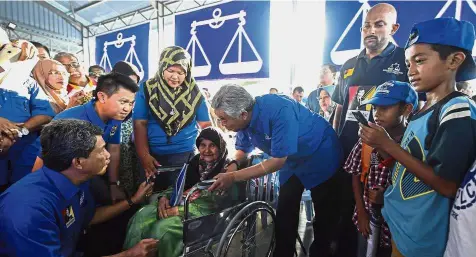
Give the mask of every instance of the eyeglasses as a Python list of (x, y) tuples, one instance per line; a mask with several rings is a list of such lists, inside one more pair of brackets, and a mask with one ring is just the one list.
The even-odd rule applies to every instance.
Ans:
[(80, 66), (81, 65), (77, 62), (72, 62), (68, 64), (64, 64), (62, 65), (66, 67), (66, 69), (75, 68), (79, 68)]
[(50, 75), (59, 76), (68, 77), (70, 76), (69, 73), (65, 72), (55, 71), (51, 71), (47, 73)]

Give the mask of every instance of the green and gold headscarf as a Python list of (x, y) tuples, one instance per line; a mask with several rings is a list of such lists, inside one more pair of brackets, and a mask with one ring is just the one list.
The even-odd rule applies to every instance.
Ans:
[[(164, 49), (160, 55), (159, 69), (155, 77), (145, 82), (144, 91), (152, 114), (156, 119), (169, 138), (175, 135), (183, 128), (191, 123), (201, 102), (203, 97), (194, 79), (191, 74), (191, 58), (188, 52), (182, 48), (177, 46), (172, 46)], [(176, 88), (171, 88), (164, 79), (163, 75), (164, 71), (174, 65), (179, 65), (185, 70), (186, 76), (182, 85)]]

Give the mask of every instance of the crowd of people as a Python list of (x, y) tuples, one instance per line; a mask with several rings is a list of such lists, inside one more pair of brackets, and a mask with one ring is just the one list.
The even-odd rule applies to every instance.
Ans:
[[(361, 30), (365, 49), (338, 68), (330, 63), (321, 66), (318, 86), (305, 98), (304, 88), (297, 86), (288, 97), (272, 87), (266, 95), (254, 97), (243, 87), (233, 84), (224, 84), (212, 98), (208, 89), (200, 89), (192, 74), (192, 61), (188, 52), (179, 46), (166, 47), (161, 53), (157, 73), (148, 79), (131, 63), (119, 61), (109, 73), (96, 64), (87, 70), (74, 54), (62, 52), (52, 56), (48, 48), (40, 43), (10, 39), (0, 28), (0, 256), (178, 256), (182, 254), (183, 206), (170, 205), (175, 183), (180, 178), (179, 171), (158, 174), (159, 167), (189, 164), (184, 177), (184, 195), (198, 182), (211, 179), (215, 180), (208, 190), (192, 198), (192, 218), (218, 211), (218, 202), (230, 204), (230, 196), (223, 193), (236, 183), (278, 172), (280, 188), (276, 212), (274, 257), (294, 257), (298, 228), (301, 197), (305, 189), (310, 191), (315, 213), (309, 256), (372, 257), (428, 256), (463, 257), (473, 256), (476, 250), (470, 239), (476, 228), (476, 216), (474, 187), (476, 164), (476, 106), (469, 81), (476, 78), (476, 65), (472, 55), (476, 31), (471, 23), (450, 18), (439, 18), (414, 24), (403, 49), (396, 45), (391, 37), (398, 31), (397, 12), (391, 4), (379, 3), (369, 9)], [(270, 157), (257, 165), (249, 165), (249, 154), (257, 148)], [(228, 145), (222, 130), (236, 132), (235, 146)]]

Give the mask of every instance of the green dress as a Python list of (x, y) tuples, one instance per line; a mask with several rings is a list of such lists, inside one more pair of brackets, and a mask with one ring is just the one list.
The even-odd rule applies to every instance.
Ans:
[[(158, 218), (158, 201), (154, 201), (153, 203), (145, 206), (139, 210), (129, 222), (126, 238), (124, 245), (124, 249), (129, 249), (138, 243), (143, 239), (152, 238), (159, 240), (158, 251), (158, 256), (164, 257), (175, 257), (181, 256), (184, 247), (183, 242), (183, 228), (184, 206), (179, 206), (179, 216), (175, 216), (162, 219)], [(233, 186), (229, 194), (219, 195), (214, 192), (210, 192), (206, 190), (200, 191), (199, 197), (189, 203), (189, 218), (194, 218), (207, 215), (223, 209), (224, 207), (234, 203), (239, 198), (239, 194)], [(189, 189), (199, 181), (197, 176), (198, 172), (194, 167), (198, 167), (197, 163), (199, 158), (198, 155), (193, 158), (187, 171), (185, 190)], [(208, 177), (212, 178), (221, 171), (227, 161), (222, 161)], [(164, 196), (170, 199), (173, 188), (169, 187), (168, 189), (160, 193), (158, 199)]]

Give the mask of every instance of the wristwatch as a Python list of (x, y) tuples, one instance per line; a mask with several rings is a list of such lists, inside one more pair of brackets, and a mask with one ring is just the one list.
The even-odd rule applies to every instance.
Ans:
[(20, 132), (21, 132), (22, 135), (25, 136), (29, 134), (29, 130), (27, 128), (23, 127), (22, 127)]
[(113, 185), (120, 186), (121, 184), (119, 180), (114, 182), (109, 182), (109, 185)]

